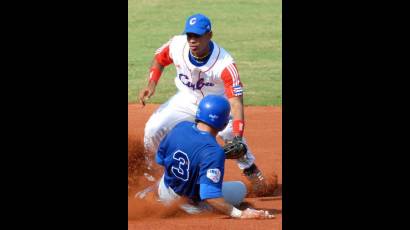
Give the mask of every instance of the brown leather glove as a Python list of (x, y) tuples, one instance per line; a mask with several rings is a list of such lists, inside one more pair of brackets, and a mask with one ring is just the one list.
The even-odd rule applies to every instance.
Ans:
[(225, 154), (225, 158), (228, 159), (236, 159), (240, 158), (246, 154), (247, 152), (247, 147), (245, 143), (243, 142), (241, 137), (237, 136), (236, 135), (233, 140), (226, 143), (223, 147)]

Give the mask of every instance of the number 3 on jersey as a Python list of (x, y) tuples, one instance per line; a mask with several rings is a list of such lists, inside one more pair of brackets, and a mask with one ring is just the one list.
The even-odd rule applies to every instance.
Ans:
[(171, 169), (172, 173), (178, 178), (184, 181), (187, 181), (189, 178), (189, 159), (186, 153), (183, 152), (179, 150), (173, 154), (173, 165)]

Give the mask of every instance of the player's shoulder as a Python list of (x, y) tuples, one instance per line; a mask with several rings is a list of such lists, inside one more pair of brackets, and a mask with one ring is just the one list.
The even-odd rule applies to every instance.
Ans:
[(177, 40), (180, 41), (186, 41), (186, 35), (185, 34), (182, 34), (178, 35), (174, 35), (173, 38), (174, 39), (177, 41)]
[(175, 125), (174, 129), (180, 129), (188, 127), (192, 127), (195, 123), (188, 121), (183, 121), (181, 122), (176, 125)]
[(224, 159), (225, 159), (225, 154), (223, 149), (216, 141), (214, 142), (209, 142), (206, 146), (205, 144), (201, 154), (204, 160), (205, 159), (212, 159), (218, 161)]
[(173, 57), (172, 53), (178, 53), (183, 49), (187, 42), (186, 37), (186, 35), (174, 35), (170, 40), (169, 44), (170, 50), (170, 55), (172, 59)]
[(209, 135), (208, 137), (204, 138), (203, 137), (202, 149), (204, 153), (204, 156), (210, 154), (214, 157), (215, 157), (215, 155), (225, 156), (223, 148), (221, 146), (213, 136)]
[(231, 64), (235, 63), (234, 59), (231, 54), (222, 47), (217, 44), (217, 43), (213, 41), (215, 46), (216, 47), (217, 47), (219, 53), (218, 58), (218, 65), (217, 69), (218, 69), (221, 71)]
[(176, 45), (177, 44), (185, 44), (187, 42), (186, 35), (176, 35), (172, 37), (171, 40), (172, 44)]
[(227, 50), (214, 41), (213, 42), (215, 46), (219, 51), (219, 58), (225, 60), (225, 59), (228, 60), (232, 60), (232, 62), (234, 58), (232, 56)]

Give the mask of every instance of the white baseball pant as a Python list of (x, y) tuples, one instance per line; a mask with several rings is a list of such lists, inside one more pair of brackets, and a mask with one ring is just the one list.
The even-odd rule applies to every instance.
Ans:
[[(161, 141), (168, 132), (177, 124), (183, 121), (189, 121), (194, 122), (195, 120), (196, 113), (200, 99), (191, 94), (188, 94), (183, 92), (179, 92), (158, 108), (151, 116), (145, 125), (144, 136), (144, 145), (146, 150), (148, 150), (148, 154), (145, 158), (149, 169), (151, 168), (154, 160), (154, 156), (158, 148)], [(241, 170), (245, 169), (251, 166), (255, 159), (249, 147), (245, 156), (237, 160), (238, 166)], [(232, 133), (233, 126), (232, 125), (232, 118), (231, 118), (226, 128), (217, 134), (226, 142), (233, 139), (234, 137)], [(246, 144), (246, 140), (244, 137), (243, 140)]]
[[(228, 182), (223, 182), (222, 187), (222, 192), (224, 200), (234, 206), (238, 207), (243, 201), (247, 193), (246, 187), (244, 183), (240, 181), (226, 181)], [(158, 193), (159, 201), (166, 205), (170, 205), (174, 201), (180, 198), (180, 196), (174, 192), (172, 188), (168, 187), (164, 184), (164, 176), (162, 176), (158, 186)], [(212, 211), (213, 209), (211, 206), (204, 202), (200, 202), (196, 205), (186, 203), (179, 205), (181, 209), (190, 214), (196, 214), (200, 213), (204, 211)]]

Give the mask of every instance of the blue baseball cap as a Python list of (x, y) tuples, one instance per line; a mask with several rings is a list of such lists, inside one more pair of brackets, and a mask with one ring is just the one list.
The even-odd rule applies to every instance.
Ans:
[(202, 14), (197, 14), (190, 16), (187, 20), (185, 25), (185, 29), (184, 33), (194, 33), (200, 35), (202, 35), (206, 33), (211, 31), (211, 23), (208, 17)]

